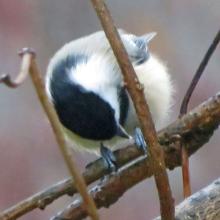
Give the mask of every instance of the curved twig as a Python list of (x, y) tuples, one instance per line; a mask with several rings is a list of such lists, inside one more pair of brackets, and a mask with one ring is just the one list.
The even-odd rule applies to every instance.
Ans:
[[(19, 74), (17, 76), (14, 80), (12, 80), (9, 74), (2, 74), (0, 77), (0, 83), (4, 83), (7, 86), (11, 88), (16, 88), (22, 84), (25, 80), (29, 73), (29, 69), (31, 62), (31, 58), (30, 54), (26, 54), (22, 55), (20, 51), (19, 54), (22, 58), (21, 66)], [(34, 50), (30, 48), (29, 47), (28, 51), (34, 55)], [(23, 48), (26, 49), (28, 48)]]
[[(206, 67), (220, 40), (220, 30), (219, 30), (215, 37), (206, 53), (197, 70), (186, 93), (183, 100), (180, 108), (180, 112), (179, 117), (181, 117), (185, 114), (186, 114), (189, 102), (193, 92), (196, 86)], [(181, 146), (182, 150), (182, 154), (181, 152), (182, 158), (182, 168), (183, 186), (183, 190), (184, 198), (185, 198), (191, 195), (190, 173), (189, 170), (189, 161), (188, 157), (187, 152), (184, 146)]]
[(206, 67), (208, 63), (216, 48), (220, 41), (220, 30), (219, 30), (215, 37), (206, 53), (197, 70), (186, 93), (182, 102), (180, 110), (180, 114), (179, 117), (180, 117), (186, 113), (187, 111), (189, 101), (194, 90), (198, 82)]

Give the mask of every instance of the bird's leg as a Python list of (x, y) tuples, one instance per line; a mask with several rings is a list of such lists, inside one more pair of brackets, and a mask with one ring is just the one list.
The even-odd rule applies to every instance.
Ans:
[(116, 159), (114, 155), (111, 150), (104, 146), (103, 143), (101, 143), (100, 150), (101, 155), (104, 160), (106, 163), (108, 167), (108, 169), (112, 172), (118, 171), (117, 170), (117, 168)]
[(143, 151), (143, 152), (146, 156), (147, 152), (147, 145), (145, 141), (144, 137), (140, 128), (135, 128), (135, 132), (134, 137), (135, 143), (140, 150)]

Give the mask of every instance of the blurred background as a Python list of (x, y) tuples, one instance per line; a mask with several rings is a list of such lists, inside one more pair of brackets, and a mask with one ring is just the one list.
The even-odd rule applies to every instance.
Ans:
[[(55, 141), (47, 119), (40, 105), (29, 78), (22, 86), (15, 90), (10, 89), (0, 84), (0, 210), (3, 210), (25, 198), (67, 177), (68, 173)], [(200, 62), (219, 28), (220, 14), (220, 0), (187, 0), (183, 1), (169, 0), (165, 1), (159, 0), (107, 0), (108, 4), (117, 26), (136, 34), (142, 34), (155, 30), (158, 34), (151, 44), (151, 50), (167, 63), (176, 89), (175, 100), (170, 121), (174, 121), (177, 116), (182, 98)], [(18, 73), (20, 62), (17, 52), (22, 47), (31, 46), (37, 50), (37, 61), (43, 75), (44, 74), (50, 57), (65, 43), (77, 38), (91, 33), (101, 29), (99, 22), (89, 1), (71, 0), (60, 1), (56, 0), (22, 0), (18, 1), (8, 0), (0, 0), (0, 73), (5, 72), (15, 77)], [(102, 219), (108, 220), (113, 219), (129, 220), (138, 219), (151, 219), (159, 214), (158, 198), (153, 179), (150, 178), (130, 190), (115, 204), (108, 209), (103, 209), (99, 211)], [(190, 160), (192, 188), (194, 193), (218, 177), (220, 172), (220, 164), (219, 159), (220, 149), (219, 144), (220, 138), (218, 129), (209, 143), (192, 156)], [(218, 46), (191, 100), (190, 108), (192, 108), (216, 93), (220, 87), (220, 47)], [(64, 196), (42, 211), (36, 210), (20, 218), (26, 220), (48, 219), (68, 204), (73, 199)], [(181, 169), (179, 168), (169, 172), (174, 198), (177, 205), (182, 199), (182, 192)], [(86, 154), (76, 153), (75, 157), (82, 171), (85, 165), (96, 157)]]

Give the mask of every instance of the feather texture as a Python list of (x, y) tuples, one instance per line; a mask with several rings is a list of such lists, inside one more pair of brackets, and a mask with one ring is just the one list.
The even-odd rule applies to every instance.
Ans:
[[(46, 77), (46, 89), (49, 97), (57, 112), (68, 138), (74, 141), (79, 149), (90, 151), (98, 149), (101, 141), (107, 142), (108, 145), (113, 145), (124, 139), (117, 137), (117, 127), (121, 124), (130, 134), (138, 124), (138, 120), (132, 102), (123, 86), (123, 81), (120, 70), (112, 51), (103, 31), (101, 31), (71, 42), (65, 45), (54, 55), (49, 64)], [(161, 125), (162, 121), (167, 118), (172, 102), (173, 88), (167, 68), (157, 57), (149, 53), (147, 45), (145, 47), (139, 39), (144, 39), (120, 30), (121, 37), (137, 75), (144, 88), (144, 93), (147, 99), (153, 119), (157, 127)]]

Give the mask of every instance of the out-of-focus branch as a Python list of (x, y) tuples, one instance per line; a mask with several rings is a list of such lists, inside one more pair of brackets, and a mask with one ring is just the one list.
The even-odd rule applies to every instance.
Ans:
[(72, 158), (72, 156), (66, 142), (63, 130), (58, 118), (58, 117), (54, 109), (48, 99), (46, 93), (44, 86), (44, 84), (38, 69), (35, 59), (32, 59), (32, 62), (30, 68), (30, 74), (32, 81), (34, 85), (40, 101), (48, 117), (54, 132), (57, 141), (70, 173), (72, 176), (75, 183), (77, 189), (83, 199), (83, 205), (87, 211), (88, 215), (94, 220), (98, 220), (99, 219), (95, 204), (93, 200), (87, 191), (87, 187), (85, 182), (77, 167), (75, 162)]
[[(220, 122), (220, 94), (217, 94), (208, 106), (202, 105), (188, 115), (183, 117), (181, 123), (178, 121), (175, 122), (159, 134), (159, 141), (164, 144), (170, 143), (169, 147), (165, 149), (165, 163), (168, 168), (173, 168), (181, 165), (181, 149), (174, 143), (181, 140), (188, 145), (187, 152), (190, 155), (196, 151), (202, 143), (206, 142), (212, 134), (214, 130)], [(103, 207), (108, 207), (117, 201), (127, 190), (146, 178), (153, 175), (153, 171), (150, 165), (149, 158), (139, 158), (128, 166), (124, 167), (117, 175), (113, 175), (93, 188), (91, 194), (98, 208)], [(78, 220), (87, 216), (86, 212), (80, 200), (75, 200), (74, 202), (52, 219), (55, 220)], [(204, 121), (210, 120), (214, 116), (213, 124), (203, 126)], [(186, 124), (187, 128), (183, 129)], [(214, 105), (217, 103), (218, 107)], [(198, 125), (194, 127), (196, 123)]]
[[(218, 179), (208, 186), (189, 197), (176, 207), (176, 213), (175, 215), (176, 219), (187, 220), (203, 219), (208, 220), (219, 220), (220, 218), (220, 179)], [(161, 220), (160, 216), (157, 218), (153, 220)]]
[[(181, 160), (179, 144), (175, 142), (183, 142), (188, 146), (187, 150), (190, 155), (199, 149), (203, 145), (208, 142), (214, 131), (218, 126), (220, 122), (220, 93), (216, 94), (216, 95), (197, 107), (186, 115), (176, 121), (158, 133), (158, 139), (165, 153), (166, 162), (166, 166), (170, 169), (181, 165)], [(7, 220), (15, 219), (36, 208), (40, 208), (42, 209), (64, 194), (72, 195), (76, 193), (76, 189), (73, 185), (71, 178), (67, 179), (55, 184), (47, 189), (32, 196), (4, 211), (0, 215), (0, 219)], [(90, 184), (108, 173), (108, 171), (102, 159), (99, 159), (88, 165), (83, 175), (87, 184)], [(124, 148), (114, 152), (120, 167), (140, 156), (141, 156), (141, 152), (137, 148), (131, 144)], [(140, 172), (146, 174), (151, 171), (144, 168), (144, 172)]]
[(170, 186), (168, 177), (165, 166), (164, 159), (163, 151), (157, 140), (157, 136), (153, 121), (151, 116), (147, 102), (144, 95), (143, 89), (138, 79), (131, 63), (115, 26), (113, 20), (109, 11), (106, 5), (103, 0), (91, 0), (94, 8), (99, 18), (105, 33), (108, 39), (117, 60), (121, 70), (127, 90), (133, 102), (145, 140), (147, 142), (149, 151), (149, 155), (151, 163), (158, 192), (160, 204), (160, 210), (162, 219), (166, 220), (170, 220), (174, 219), (174, 200), (172, 197), (172, 192)]
[[(180, 117), (185, 114), (186, 114), (189, 102), (193, 92), (196, 86), (206, 67), (211, 57), (220, 41), (220, 30), (219, 30), (215, 37), (206, 53), (197, 70), (186, 93), (183, 100), (181, 105), (179, 117)], [(182, 168), (183, 186), (183, 190), (184, 198), (185, 198), (191, 195), (190, 173), (189, 168), (189, 161), (186, 149), (185, 145), (181, 146), (182, 150)]]
[[(0, 77), (0, 83), (4, 83), (7, 86), (11, 88), (16, 88), (23, 83), (27, 76), (28, 76), (29, 73), (30, 61), (31, 63), (29, 55), (25, 54), (27, 55), (22, 56), (21, 66), (20, 71), (16, 78), (13, 81), (10, 76), (11, 75), (6, 74), (2, 74)], [(19, 53), (21, 56), (20, 52)]]
[(55, 135), (57, 141), (61, 151), (70, 173), (72, 176), (76, 186), (83, 199), (85, 207), (89, 214), (93, 220), (97, 220), (99, 219), (94, 201), (88, 193), (87, 191), (87, 187), (84, 180), (82, 176), (79, 172), (75, 163), (72, 158), (65, 140), (64, 132), (60, 123), (57, 115), (54, 109), (49, 101), (47, 97), (42, 78), (37, 66), (35, 59), (35, 54), (33, 50), (28, 48), (24, 48), (20, 53), (21, 56), (23, 56), (26, 63), (25, 69), (24, 73), (30, 73), (31, 78), (39, 99), (45, 112), (47, 115)]
[(180, 117), (186, 113), (187, 111), (189, 101), (194, 90), (198, 82), (206, 67), (208, 63), (216, 48), (220, 41), (220, 30), (219, 30), (215, 37), (206, 53), (197, 70), (186, 93), (182, 102), (180, 110)]

